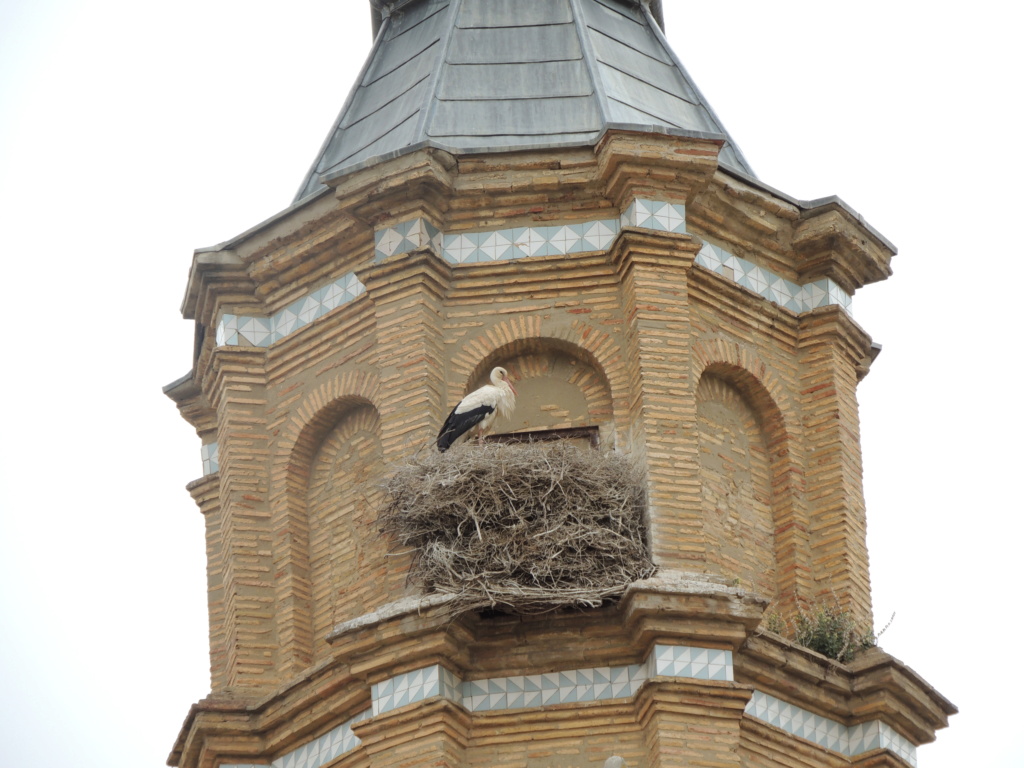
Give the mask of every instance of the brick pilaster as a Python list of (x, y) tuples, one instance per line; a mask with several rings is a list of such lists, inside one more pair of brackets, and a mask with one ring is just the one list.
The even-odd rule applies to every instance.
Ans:
[(623, 230), (610, 254), (619, 271), (625, 320), (626, 352), (630, 394), (628, 443), (631, 454), (648, 467), (648, 503), (652, 553), (657, 564), (668, 568), (701, 569), (704, 558), (696, 417), (690, 359), (692, 334), (686, 276), (699, 247), (688, 235), (644, 231), (628, 228)]
[(445, 354), (442, 323), (443, 300), (451, 279), (450, 267), (428, 247), (411, 253), (396, 255), (359, 273), (373, 303), (376, 321), (380, 387), (380, 409), (384, 462), (389, 462), (433, 441), (442, 422), (445, 400)]
[(462, 708), (443, 698), (420, 706), (414, 705), (391, 711), (354, 725), (353, 730), (362, 742), (362, 749), (369, 758), (369, 765), (401, 766), (405, 768), (460, 768), (464, 763), (464, 752), (469, 741), (471, 718)]
[(648, 768), (739, 768), (742, 763), (739, 749), (741, 725), (744, 709), (751, 696), (751, 690), (733, 683), (719, 683), (664, 679), (655, 679), (642, 690), (637, 699), (638, 718), (644, 733)]
[(270, 513), (267, 502), (268, 486), (268, 438), (265, 430), (266, 410), (264, 351), (255, 349), (233, 348), (217, 350), (214, 362), (216, 373), (211, 399), (218, 413), (220, 504), (220, 548), (223, 565), (220, 588), (223, 600), (224, 685), (230, 688), (264, 686), (276, 682), (275, 656), (277, 644), (274, 617), (274, 596), (271, 549)]
[(812, 570), (818, 596), (832, 593), (863, 622), (871, 623), (871, 608), (866, 539), (866, 518), (863, 491), (858, 407), (856, 397), (858, 370), (868, 352), (869, 340), (841, 308), (832, 307), (810, 313), (802, 319), (799, 346), (801, 366), (798, 395), (802, 401), (807, 464), (806, 481)]

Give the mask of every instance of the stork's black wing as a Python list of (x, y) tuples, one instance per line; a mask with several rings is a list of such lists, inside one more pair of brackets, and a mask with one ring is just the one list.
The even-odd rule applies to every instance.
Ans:
[(458, 438), (478, 424), (488, 415), (496, 411), (493, 405), (481, 405), (458, 414), (458, 406), (449, 414), (440, 431), (436, 443), (439, 451), (443, 452), (450, 448)]

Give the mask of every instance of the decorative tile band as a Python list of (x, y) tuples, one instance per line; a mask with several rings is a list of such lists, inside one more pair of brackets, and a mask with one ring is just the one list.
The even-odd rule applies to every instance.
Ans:
[(683, 646), (656, 645), (648, 660), (652, 676), (656, 675), (706, 680), (733, 681), (732, 651)]
[(430, 246), (438, 253), (442, 253), (442, 234), (439, 229), (424, 218), (415, 218), (395, 225), (391, 227), (375, 230), (375, 261), (379, 261), (396, 253), (403, 253)]
[(853, 299), (832, 280), (828, 278), (801, 285), (783, 278), (751, 262), (735, 256), (719, 247), (706, 242), (696, 256), (696, 263), (721, 275), (779, 305), (798, 313), (824, 306), (837, 304), (849, 311)]
[[(455, 265), (512, 260), (536, 256), (555, 256), (607, 250), (623, 227), (632, 226), (661, 231), (685, 233), (685, 205), (635, 198), (617, 218), (562, 225), (515, 228), (446, 235), (424, 218), (415, 218), (375, 231), (375, 261), (423, 247), (431, 247), (447, 261)], [(270, 317), (223, 315), (217, 327), (217, 346), (244, 344), (262, 347), (268, 346), (313, 321), (327, 312), (362, 295), (366, 289), (353, 272), (311, 293)], [(705, 243), (696, 257), (696, 263), (794, 312), (804, 312), (818, 307), (837, 304), (849, 311), (852, 298), (832, 280), (827, 278), (803, 285), (797, 284), (709, 243)]]
[[(361, 743), (352, 731), (352, 724), (371, 717), (371, 710), (366, 710), (315, 740), (278, 758), (270, 764), (271, 768), (318, 768), (331, 762), (341, 755), (358, 747)], [(267, 768), (266, 764), (221, 764), (220, 768)]]
[(365, 292), (365, 287), (354, 273), (348, 274), (298, 300), (271, 317), (239, 316), (228, 314), (222, 316), (217, 328), (216, 342), (218, 346), (237, 345), (243, 342), (260, 347), (266, 347), (308, 324), (335, 308), (353, 300)]
[(618, 223), (614, 218), (585, 223), (536, 227), (523, 227), (494, 231), (443, 236), (441, 253), (444, 259), (453, 264), (462, 264), (512, 260), (535, 256), (555, 256), (592, 251), (602, 251), (607, 249), (619, 230)]
[(502, 261), (537, 256), (555, 256), (606, 250), (624, 225), (680, 233), (685, 233), (685, 205), (637, 198), (633, 200), (617, 219), (607, 219), (571, 224), (533, 227), (521, 227), (490, 231), (455, 234), (445, 234), (424, 218), (413, 219), (375, 231), (375, 262), (393, 255), (430, 246), (449, 263), (461, 264)]
[[(466, 264), (512, 260), (534, 256), (554, 256), (607, 249), (623, 227), (632, 226), (661, 231), (686, 233), (685, 205), (637, 198), (631, 201), (619, 218), (572, 224), (537, 227), (526, 227), (452, 235), (444, 234), (425, 219), (417, 218), (375, 232), (375, 260), (379, 261), (395, 254), (430, 246), (451, 264)], [(849, 311), (852, 298), (831, 279), (826, 278), (802, 285), (788, 280), (747, 260), (735, 256), (722, 248), (706, 242), (696, 257), (697, 263), (782, 306), (797, 313), (828, 305), (839, 305)]]
[(440, 694), (472, 712), (512, 709), (626, 697), (634, 695), (648, 678), (659, 675), (708, 680), (732, 680), (732, 651), (657, 644), (644, 664), (570, 670), (558, 672), (463, 681), (442, 666), (437, 665), (401, 675), (372, 687), (373, 711), (375, 715)]
[(388, 679), (371, 687), (372, 711), (373, 716), (419, 701), (438, 696), (455, 701), (460, 701), (460, 682), (454, 673), (439, 665), (434, 665)]
[[(705, 680), (733, 681), (732, 651), (658, 644), (642, 664), (569, 670), (558, 672), (463, 681), (439, 663), (391, 678), (371, 686), (372, 707), (320, 737), (273, 761), (270, 768), (319, 768), (361, 744), (351, 729), (356, 722), (435, 697), (447, 699), (473, 713), (632, 697), (651, 677), (660, 676)], [(744, 713), (849, 758), (879, 748), (886, 748), (916, 768), (916, 747), (883, 722), (873, 721), (848, 727), (756, 690)], [(221, 768), (267, 768), (245, 764), (221, 765)]]
[(201, 445), (201, 454), (203, 477), (218, 472), (219, 468), (219, 451), (217, 442)]
[(635, 198), (622, 214), (620, 218), (621, 226), (632, 226), (667, 232), (686, 233), (685, 205)]
[(759, 691), (755, 691), (745, 710), (746, 714), (777, 727), (787, 732), (849, 757), (880, 748), (889, 749), (911, 766), (917, 766), (916, 747), (886, 724), (880, 721), (872, 721), (848, 727), (828, 718), (818, 715)]
[(591, 668), (536, 675), (515, 676), (462, 682), (460, 687), (461, 705), (471, 712), (514, 709), (634, 696), (648, 676), (644, 664), (628, 666)]

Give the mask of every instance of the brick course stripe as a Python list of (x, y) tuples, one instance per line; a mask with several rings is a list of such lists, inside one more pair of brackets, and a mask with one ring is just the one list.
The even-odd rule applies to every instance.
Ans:
[[(636, 227), (669, 232), (686, 233), (685, 205), (637, 198), (631, 201), (619, 218), (535, 227), (522, 227), (491, 231), (444, 234), (425, 219), (416, 218), (375, 231), (375, 262), (397, 254), (429, 247), (452, 265), (488, 263), (540, 256), (555, 256), (607, 250), (623, 227)], [(223, 314), (217, 326), (217, 346), (248, 345), (266, 347), (286, 337), (335, 308), (363, 295), (365, 288), (353, 271), (319, 288), (270, 317)], [(805, 284), (795, 283), (710, 243), (705, 243), (696, 257), (696, 263), (781, 306), (798, 313), (825, 306), (838, 304), (849, 312), (852, 298), (828, 277)]]
[[(372, 707), (324, 735), (272, 761), (271, 768), (319, 768), (361, 744), (350, 728), (354, 723), (398, 708), (437, 697), (448, 699), (473, 713), (632, 697), (652, 677), (733, 681), (733, 653), (727, 650), (657, 644), (644, 663), (617, 667), (598, 667), (537, 674), (464, 681), (441, 665), (435, 664), (382, 681), (371, 687)], [(744, 714), (851, 759), (873, 749), (887, 748), (910, 766), (917, 767), (916, 747), (886, 724), (876, 720), (849, 727), (786, 702), (755, 689)], [(258, 768), (249, 764), (222, 764), (221, 768)]]

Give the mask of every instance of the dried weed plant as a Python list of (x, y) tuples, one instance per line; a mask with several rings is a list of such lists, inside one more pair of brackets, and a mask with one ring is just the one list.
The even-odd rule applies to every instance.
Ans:
[(884, 627), (877, 633), (863, 627), (854, 617), (850, 611), (842, 607), (838, 598), (833, 593), (831, 600), (821, 599), (807, 606), (798, 608), (795, 620), (791, 623), (775, 611), (767, 612), (764, 618), (764, 628), (777, 634), (790, 637), (796, 643), (842, 663), (848, 663), (860, 652), (876, 646), (879, 638), (891, 625), (895, 617), (895, 612)]
[(651, 576), (655, 569), (646, 547), (644, 486), (640, 473), (625, 457), (561, 444), (490, 444), (467, 444), (442, 453), (431, 452), (418, 455), (395, 471), (384, 483), (385, 499), (379, 519), (381, 531), (391, 537), (395, 548), (414, 552), (410, 580), (429, 591), (452, 595), (451, 610), (456, 613), (488, 608), (518, 613), (537, 613), (572, 607), (595, 607), (622, 593), (631, 582)]

